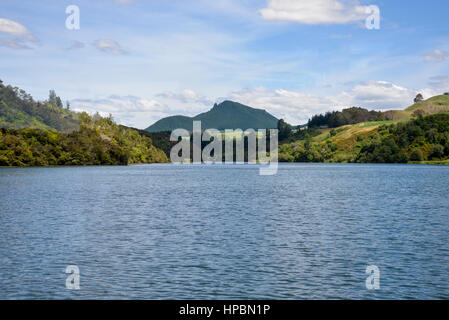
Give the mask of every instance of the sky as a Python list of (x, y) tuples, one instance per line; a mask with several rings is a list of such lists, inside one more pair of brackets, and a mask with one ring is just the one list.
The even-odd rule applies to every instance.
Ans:
[[(111, 114), (118, 123), (144, 129), (163, 117), (180, 114), (192, 116), (210, 109), (216, 101), (231, 100), (265, 110), (294, 125), (305, 123), (314, 114), (356, 106), (377, 110), (402, 109), (410, 105), (418, 92), (426, 98), (449, 91), (449, 2), (445, 0), (372, 0), (366, 1), (324, 0), (89, 0), (19, 1), (15, 0), (0, 0), (0, 78), (4, 83), (20, 87), (39, 100), (46, 99), (51, 88), (75, 110)], [(73, 27), (72, 11), (66, 12), (67, 7), (73, 5), (79, 9), (79, 29), (67, 28), (66, 19)], [(376, 12), (372, 6), (379, 8), (379, 28), (372, 28)]]

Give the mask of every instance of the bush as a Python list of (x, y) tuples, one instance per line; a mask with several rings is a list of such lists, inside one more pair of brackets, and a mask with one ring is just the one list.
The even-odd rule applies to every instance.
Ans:
[(420, 149), (416, 149), (412, 151), (410, 158), (411, 161), (423, 161), (424, 159), (423, 153)]
[(432, 146), (431, 152), (430, 154), (431, 158), (440, 158), (444, 157), (444, 151), (445, 151), (443, 146), (439, 144), (437, 144)]

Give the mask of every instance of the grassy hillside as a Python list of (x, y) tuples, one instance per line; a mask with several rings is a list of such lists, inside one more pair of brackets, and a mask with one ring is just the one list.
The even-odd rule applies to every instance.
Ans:
[(207, 112), (198, 115), (194, 117), (176, 116), (168, 117), (160, 120), (146, 129), (147, 131), (152, 132), (171, 131), (178, 128), (182, 128), (191, 131), (193, 121), (202, 121), (202, 130), (206, 129), (213, 128), (220, 130), (227, 129), (244, 129), (252, 128), (257, 129), (276, 128), (278, 120), (273, 116), (264, 110), (251, 108), (242, 104), (230, 101), (225, 101), (217, 105)]
[(71, 111), (61, 106), (57, 106), (46, 101), (42, 102), (35, 101), (30, 95), (16, 87), (5, 86), (0, 79), (0, 127), (11, 129), (33, 128), (68, 132), (79, 129), (79, 123), (77, 113)]
[(422, 110), (425, 114), (435, 114), (440, 113), (449, 112), (449, 95), (439, 95), (426, 100), (424, 100), (414, 104), (406, 109), (405, 111), (410, 112), (414, 112), (418, 110)]
[(417, 118), (409, 121), (405, 120), (392, 122), (387, 121), (375, 123), (368, 125), (364, 123), (344, 126), (333, 129), (320, 129), (309, 133), (305, 129), (304, 138), (292, 142), (281, 144), (279, 148), (279, 160), (285, 162), (347, 162), (392, 163), (420, 162), (425, 161), (429, 163), (446, 163), (449, 158), (449, 114), (436, 114)]
[(449, 96), (444, 95), (431, 98), (417, 103), (404, 110), (387, 111), (383, 113), (385, 120), (364, 122), (330, 129), (305, 129), (298, 132), (281, 143), (279, 150), (280, 161), (291, 162), (362, 162), (381, 163), (390, 162), (397, 163), (412, 162), (446, 164), (449, 160), (449, 111)]

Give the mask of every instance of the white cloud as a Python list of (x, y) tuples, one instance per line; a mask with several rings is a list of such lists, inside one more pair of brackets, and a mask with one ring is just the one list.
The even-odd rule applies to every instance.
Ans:
[(0, 46), (9, 48), (14, 49), (31, 49), (30, 43), (36, 43), (37, 39), (26, 27), (19, 23), (8, 19), (0, 18), (0, 33), (7, 36), (0, 38)]
[(8, 19), (2, 18), (0, 18), (0, 33), (4, 33), (10, 35), (18, 37), (22, 37), (26, 38), (30, 40), (35, 40), (35, 38), (33, 35), (26, 27), (19, 23)]
[[(152, 98), (144, 98), (133, 96), (122, 96), (112, 95), (105, 98), (93, 99), (74, 99), (70, 101), (73, 110), (78, 111), (85, 111), (91, 113), (98, 112), (102, 115), (112, 114), (119, 123), (140, 128), (145, 128), (164, 117), (176, 115), (183, 115), (192, 116), (210, 109), (213, 103), (202, 96), (204, 100), (210, 102), (206, 105), (199, 103), (191, 103), (196, 99), (202, 97), (191, 90), (185, 90), (180, 94), (159, 94)], [(183, 94), (185, 99), (176, 99)]]
[(294, 124), (298, 124), (306, 122), (309, 116), (333, 108), (336, 102), (330, 98), (301, 92), (291, 91), (280, 89), (276, 90), (272, 90), (262, 87), (247, 89), (232, 93), (225, 98), (242, 103), (255, 108), (264, 109), (278, 118), (283, 118), (288, 122)]
[(364, 20), (368, 16), (370, 11), (368, 6), (362, 6), (359, 1), (331, 0), (306, 0), (302, 1), (294, 0), (270, 0), (267, 8), (261, 9), (259, 12), (264, 19), (271, 20), (293, 21), (304, 24), (344, 24), (356, 22)]
[(369, 81), (355, 86), (351, 90), (343, 92), (337, 96), (337, 99), (346, 105), (355, 105), (370, 108), (385, 109), (404, 108), (410, 104), (417, 93), (417, 92), (386, 81)]
[(121, 55), (126, 53), (126, 52), (121, 46), (119, 43), (113, 40), (109, 39), (98, 39), (100, 40), (96, 40), (93, 44), (98, 50), (108, 53), (117, 55)]
[(423, 57), (425, 61), (432, 62), (441, 62), (449, 58), (449, 51), (443, 51), (436, 49), (438, 50), (435, 50), (429, 54)]
[(139, 126), (143, 128), (149, 125), (153, 118), (156, 119), (166, 116), (165, 109), (168, 109), (165, 105), (154, 99), (148, 99), (132, 96), (120, 96), (112, 95), (108, 97), (97, 99), (75, 99), (70, 101), (73, 110), (78, 111), (85, 111), (89, 113), (93, 113), (98, 111), (102, 116), (112, 114), (113, 116), (119, 123), (132, 126)]
[(323, 95), (279, 89), (273, 90), (261, 87), (248, 89), (232, 93), (226, 98), (233, 100), (258, 108), (265, 109), (276, 117), (285, 119), (288, 122), (294, 124), (303, 124), (313, 115), (329, 111), (340, 110), (347, 107), (356, 106), (377, 110), (384, 109), (403, 109), (412, 104), (414, 96), (420, 91), (426, 99), (436, 94), (435, 90), (427, 89), (418, 90), (408, 89), (403, 87), (386, 81), (370, 81), (356, 85), (350, 89), (334, 95)]
[[(329, 111), (333, 111), (355, 106), (378, 110), (403, 109), (412, 104), (417, 93), (422, 93), (425, 99), (438, 94), (432, 89), (413, 90), (385, 81), (370, 81), (355, 85), (351, 88), (333, 95), (320, 94), (281, 89), (274, 90), (263, 87), (255, 87), (233, 92), (217, 101), (232, 100), (256, 108), (264, 109), (278, 118), (282, 118), (294, 125), (306, 123), (311, 116)], [(77, 99), (71, 101), (72, 106), (77, 110), (92, 112), (98, 111), (103, 115), (112, 114), (120, 123), (141, 128), (145, 128), (164, 117), (176, 115), (192, 116), (208, 110), (212, 107), (212, 99), (203, 96), (191, 90), (184, 90), (180, 93), (167, 92), (148, 99), (132, 96), (111, 96), (101, 99)], [(449, 79), (438, 79), (446, 82)]]
[(197, 103), (208, 106), (212, 106), (213, 102), (213, 101), (199, 94), (194, 91), (189, 89), (186, 89), (179, 93), (172, 92), (170, 91), (162, 93), (157, 95), (157, 97), (160, 97), (168, 99), (177, 100), (184, 103)]

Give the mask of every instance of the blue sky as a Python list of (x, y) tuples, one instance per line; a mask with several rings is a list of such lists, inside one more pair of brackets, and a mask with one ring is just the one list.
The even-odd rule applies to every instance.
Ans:
[[(449, 2), (445, 0), (420, 1), (391, 0), (371, 1), (321, 0), (217, 0), (213, 1), (199, 0), (149, 0), (31, 1), (1, 0), (0, 5), (0, 77), (5, 83), (21, 87), (38, 99), (45, 99), (52, 88), (75, 109), (112, 114), (118, 122), (142, 128), (165, 116), (177, 114), (193, 115), (210, 109), (213, 103), (229, 99), (269, 111), (293, 124), (304, 123), (313, 114), (355, 105), (373, 109), (394, 109), (407, 107), (419, 91), (427, 97), (449, 91)], [(365, 8), (370, 5), (379, 6), (381, 18), (379, 30), (368, 30), (365, 25)], [(76, 4), (80, 10), (80, 30), (66, 29), (66, 8)]]

